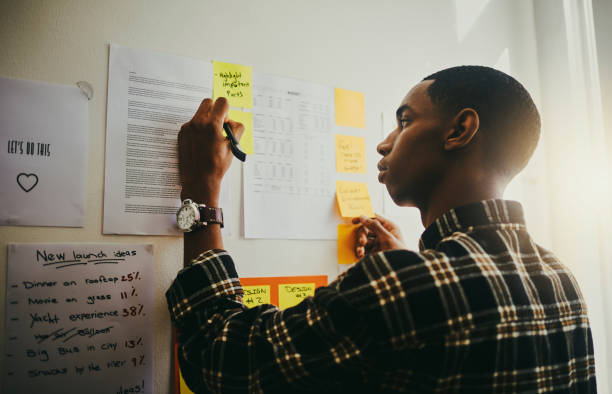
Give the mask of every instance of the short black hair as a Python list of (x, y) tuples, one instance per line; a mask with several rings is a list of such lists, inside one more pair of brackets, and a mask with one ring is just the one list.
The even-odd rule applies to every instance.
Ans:
[(541, 123), (539, 113), (528, 91), (514, 78), (498, 70), (483, 66), (459, 66), (442, 70), (424, 78), (423, 81), (434, 80), (428, 88), (428, 93), (433, 104), (446, 116), (454, 116), (464, 108), (472, 108), (478, 113), (480, 121), (479, 131), (487, 144), (486, 163), (510, 178), (514, 176), (524, 168), (535, 150), (540, 134)]

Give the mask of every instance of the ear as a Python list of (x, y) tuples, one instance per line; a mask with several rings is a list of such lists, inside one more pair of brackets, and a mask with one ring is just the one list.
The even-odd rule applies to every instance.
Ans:
[(467, 146), (476, 134), (479, 129), (479, 117), (477, 112), (471, 108), (464, 108), (456, 115), (452, 122), (452, 128), (445, 141), (444, 149), (449, 151), (463, 148)]

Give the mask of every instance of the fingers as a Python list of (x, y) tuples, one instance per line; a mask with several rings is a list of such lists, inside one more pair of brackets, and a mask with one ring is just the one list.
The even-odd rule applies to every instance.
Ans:
[(212, 123), (219, 127), (221, 129), (229, 111), (229, 104), (226, 98), (220, 96), (215, 102), (212, 109), (211, 115), (211, 119)]
[(233, 133), (238, 141), (240, 141), (245, 129), (244, 125), (242, 123), (236, 122), (230, 119), (227, 120), (231, 128)]
[(201, 103), (198, 109), (194, 115), (193, 119), (205, 119), (209, 113), (213, 105), (213, 100), (209, 98), (205, 98)]
[(366, 247), (368, 243), (368, 230), (361, 226), (356, 232), (355, 255), (359, 258), (365, 257)]
[(370, 231), (373, 232), (376, 237), (378, 237), (381, 235), (388, 236), (392, 236), (379, 220), (367, 218), (368, 217), (361, 215), (360, 220), (361, 224)]

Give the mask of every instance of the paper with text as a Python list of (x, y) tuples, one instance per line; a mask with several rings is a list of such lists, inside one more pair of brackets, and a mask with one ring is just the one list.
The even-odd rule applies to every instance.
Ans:
[(0, 225), (57, 226), (82, 227), (84, 223), (85, 197), (87, 165), (88, 100), (78, 87), (12, 79), (0, 78), (0, 141), (1, 145), (0, 156)]
[[(212, 97), (212, 67), (210, 62), (132, 49), (111, 45), (110, 52), (107, 117), (104, 216), (103, 233), (108, 234), (170, 235), (181, 235), (176, 226), (176, 212), (180, 204), (180, 192), (178, 168), (177, 137), (180, 126), (191, 119), (203, 99)], [(225, 217), (229, 216), (229, 192), (227, 188), (228, 180), (223, 179), (220, 202)], [(223, 231), (226, 236), (231, 232), (227, 219)]]
[(250, 108), (253, 106), (252, 90), (252, 67), (236, 64), (213, 61), (213, 91), (215, 100), (220, 97), (224, 97), (228, 99), (229, 105), (233, 107)]
[(266, 304), (270, 304), (271, 300), (271, 296), (270, 285), (261, 285), (257, 286), (243, 286), (244, 295), (243, 298), (243, 304), (250, 308), (260, 305)]
[(365, 138), (360, 137), (336, 134), (335, 138), (336, 148), (336, 171), (344, 173), (359, 173), (364, 174), (367, 172), (366, 163), (366, 145)]
[(254, 152), (244, 164), (243, 188), (244, 196), (244, 233), (246, 238), (309, 239), (335, 239), (338, 220), (334, 200), (334, 138), (332, 133), (333, 117), (333, 90), (323, 85), (287, 78), (258, 73), (254, 73), (253, 80), (254, 104), (253, 108), (254, 126)]
[(335, 88), (335, 102), (336, 124), (340, 126), (344, 126), (358, 128), (365, 128), (366, 124), (365, 117), (365, 98), (363, 93), (340, 88)]
[(308, 297), (314, 296), (316, 287), (314, 283), (294, 283), (292, 284), (281, 284), (278, 286), (279, 292), (279, 309), (284, 309), (295, 306)]
[(359, 227), (359, 225), (347, 224), (339, 224), (338, 229), (337, 252), (338, 264), (350, 264), (355, 263), (358, 259), (355, 254), (356, 235), (356, 231)]
[(341, 216), (345, 218), (350, 218), (362, 215), (369, 217), (374, 217), (375, 215), (366, 183), (342, 181), (337, 180), (336, 183), (336, 195)]
[(9, 244), (6, 306), (5, 383), (8, 393), (69, 393), (110, 394), (133, 392), (152, 393), (153, 343), (153, 246), (125, 244)]

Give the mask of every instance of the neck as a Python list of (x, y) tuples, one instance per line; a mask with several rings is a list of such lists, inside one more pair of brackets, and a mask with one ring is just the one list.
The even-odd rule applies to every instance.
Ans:
[(462, 173), (460, 177), (454, 174), (450, 174), (437, 184), (430, 197), (425, 203), (418, 205), (421, 215), (422, 222), (426, 229), (430, 225), (438, 218), (451, 209), (463, 205), (489, 199), (498, 199), (503, 197), (503, 192), (506, 184), (492, 177), (481, 173), (468, 176)]

